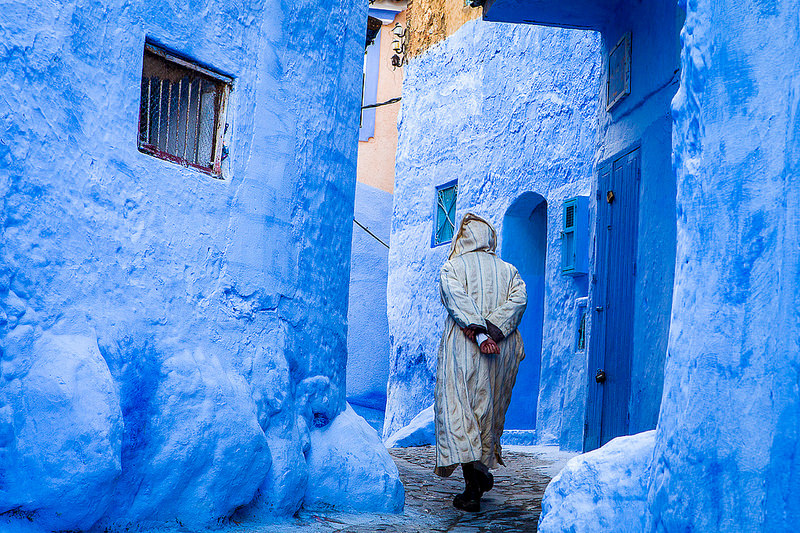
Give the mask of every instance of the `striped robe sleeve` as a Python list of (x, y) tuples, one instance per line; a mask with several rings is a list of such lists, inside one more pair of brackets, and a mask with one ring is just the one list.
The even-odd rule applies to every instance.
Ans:
[(452, 318), (461, 329), (470, 326), (478, 331), (486, 332), (486, 324), (475, 301), (467, 292), (463, 281), (459, 279), (455, 267), (449, 260), (442, 268), (440, 276), (440, 295), (443, 304)]
[(516, 269), (514, 269), (510, 282), (508, 295), (506, 299), (486, 316), (485, 320), (498, 328), (504, 337), (508, 336), (516, 329), (520, 322), (527, 305), (527, 296), (526, 287), (524, 282)]

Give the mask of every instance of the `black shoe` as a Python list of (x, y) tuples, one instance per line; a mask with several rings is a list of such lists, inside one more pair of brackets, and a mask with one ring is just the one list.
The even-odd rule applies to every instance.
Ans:
[(488, 468), (484, 464), (479, 461), (472, 461), (474, 462), (462, 464), (464, 476), (468, 486), (472, 485), (474, 489), (478, 491), (481, 495), (491, 490), (494, 484), (494, 479)]
[(470, 494), (465, 491), (465, 493), (459, 494), (454, 497), (453, 506), (458, 509), (469, 512), (480, 512), (480, 496), (475, 494)]
[(491, 490), (494, 485), (494, 479), (488, 468), (482, 463), (477, 461), (474, 463), (474, 476), (480, 488), (482, 494)]
[(480, 499), (483, 493), (478, 473), (475, 464), (479, 462), (473, 462), (471, 463), (462, 463), (462, 469), (466, 486), (465, 490), (462, 494), (456, 495), (453, 501), (453, 505), (458, 509), (470, 512), (480, 512)]

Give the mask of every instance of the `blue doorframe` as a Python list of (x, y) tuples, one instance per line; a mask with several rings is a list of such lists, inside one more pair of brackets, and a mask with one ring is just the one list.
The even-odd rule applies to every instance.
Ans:
[(515, 266), (526, 284), (528, 296), (528, 305), (518, 329), (522, 337), (526, 355), (519, 368), (505, 420), (505, 428), (513, 430), (533, 430), (536, 426), (536, 417), (539, 389), (544, 311), (545, 262), (547, 247), (547, 202), (541, 195), (531, 192), (526, 192), (514, 201), (504, 216), (502, 234), (502, 258)]
[[(595, 449), (617, 436), (628, 434), (634, 309), (634, 296), (638, 229), (641, 152), (638, 146), (622, 152), (598, 166), (596, 249), (596, 272), (593, 278), (593, 319), (589, 357), (587, 412), (584, 451)], [(600, 370), (604, 374), (598, 378)]]

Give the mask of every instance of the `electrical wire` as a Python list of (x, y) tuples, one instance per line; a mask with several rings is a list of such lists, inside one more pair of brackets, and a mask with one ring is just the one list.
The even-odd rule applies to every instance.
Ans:
[(388, 249), (391, 247), (373, 233), (366, 227), (360, 223), (354, 218), (353, 219), (354, 223), (356, 224), (383, 245)]

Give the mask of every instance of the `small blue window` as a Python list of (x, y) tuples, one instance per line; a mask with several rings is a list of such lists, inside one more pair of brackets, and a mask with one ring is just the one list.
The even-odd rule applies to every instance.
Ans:
[(587, 327), (588, 315), (587, 313), (588, 297), (580, 297), (575, 299), (576, 309), (576, 324), (574, 348), (575, 352), (585, 352), (587, 344)]
[(587, 244), (588, 232), (588, 197), (578, 196), (563, 201), (563, 230), (561, 234), (561, 260), (562, 274), (573, 276), (588, 274), (588, 248)]
[(458, 187), (457, 182), (452, 182), (436, 188), (436, 209), (433, 245), (435, 246), (446, 243), (451, 241), (454, 235), (457, 192)]
[(584, 352), (586, 349), (586, 332), (587, 324), (586, 303), (579, 305), (577, 314), (578, 318), (578, 327), (576, 337), (576, 346), (575, 351), (580, 352)]

